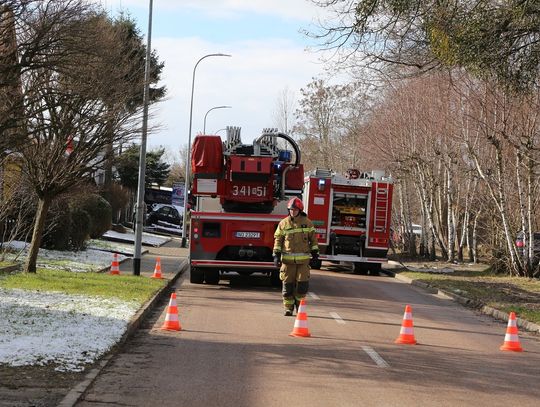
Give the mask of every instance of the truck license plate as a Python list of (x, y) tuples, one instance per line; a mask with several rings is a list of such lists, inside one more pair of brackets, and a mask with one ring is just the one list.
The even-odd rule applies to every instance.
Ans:
[(258, 239), (261, 237), (261, 233), (259, 232), (254, 232), (240, 231), (236, 231), (235, 233), (235, 237), (239, 238)]

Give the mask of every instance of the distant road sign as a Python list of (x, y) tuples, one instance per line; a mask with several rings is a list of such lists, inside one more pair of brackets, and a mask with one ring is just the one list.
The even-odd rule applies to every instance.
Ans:
[(174, 183), (172, 187), (172, 203), (173, 205), (184, 206), (184, 184), (182, 183)]

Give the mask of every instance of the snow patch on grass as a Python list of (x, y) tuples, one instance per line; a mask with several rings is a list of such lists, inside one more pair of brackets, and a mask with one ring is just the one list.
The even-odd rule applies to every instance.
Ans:
[[(113, 258), (113, 254), (107, 254), (100, 250), (90, 249), (76, 252), (70, 251), (62, 251), (39, 249), (37, 261), (37, 268), (58, 269), (75, 272), (96, 272), (110, 266)], [(26, 258), (28, 250), (28, 243), (18, 241), (14, 241), (6, 244), (12, 249), (18, 252), (22, 250), (22, 254), (17, 258), (20, 260)], [(15, 260), (16, 256), (14, 253), (7, 253), (6, 260)], [(124, 260), (127, 256), (119, 255), (119, 261)]]
[(93, 362), (116, 344), (123, 334), (129, 321), (137, 311), (140, 305), (135, 302), (129, 302), (113, 299), (80, 295), (70, 295), (59, 293), (0, 289), (0, 317), (3, 327), (0, 331), (0, 362), (13, 366), (39, 365), (54, 364), (57, 371), (82, 371), (85, 365)]

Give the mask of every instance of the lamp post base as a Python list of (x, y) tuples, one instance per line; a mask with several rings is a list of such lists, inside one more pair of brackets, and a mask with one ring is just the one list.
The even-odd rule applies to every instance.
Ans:
[(133, 258), (133, 275), (138, 276), (140, 276), (141, 264), (141, 259), (139, 258)]

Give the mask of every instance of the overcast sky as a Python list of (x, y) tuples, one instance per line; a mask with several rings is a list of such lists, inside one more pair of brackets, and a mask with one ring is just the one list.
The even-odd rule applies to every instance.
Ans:
[[(205, 113), (214, 106), (231, 105), (232, 109), (215, 109), (207, 115), (206, 133), (211, 134), (229, 125), (242, 127), (242, 141), (249, 142), (259, 135), (264, 127), (275, 127), (273, 116), (278, 96), (286, 87), (299, 96), (299, 89), (309, 83), (314, 76), (322, 75), (323, 67), (318, 60), (321, 55), (305, 50), (313, 43), (299, 32), (302, 28), (309, 28), (317, 19), (320, 10), (305, 0), (154, 0), (152, 45), (165, 65), (162, 79), (168, 90), (167, 100), (155, 107), (151, 125), (162, 126), (148, 137), (148, 149), (163, 146), (176, 158), (180, 147), (187, 144), (188, 138), (191, 88), (193, 68), (198, 59), (209, 53), (227, 53), (233, 57), (210, 57), (201, 62), (196, 71), (194, 99), (192, 137), (203, 130)], [(102, 3), (112, 15), (117, 15), (120, 10), (126, 11), (137, 21), (142, 33), (146, 35), (148, 23), (148, 10), (149, 0), (94, 0)]]

